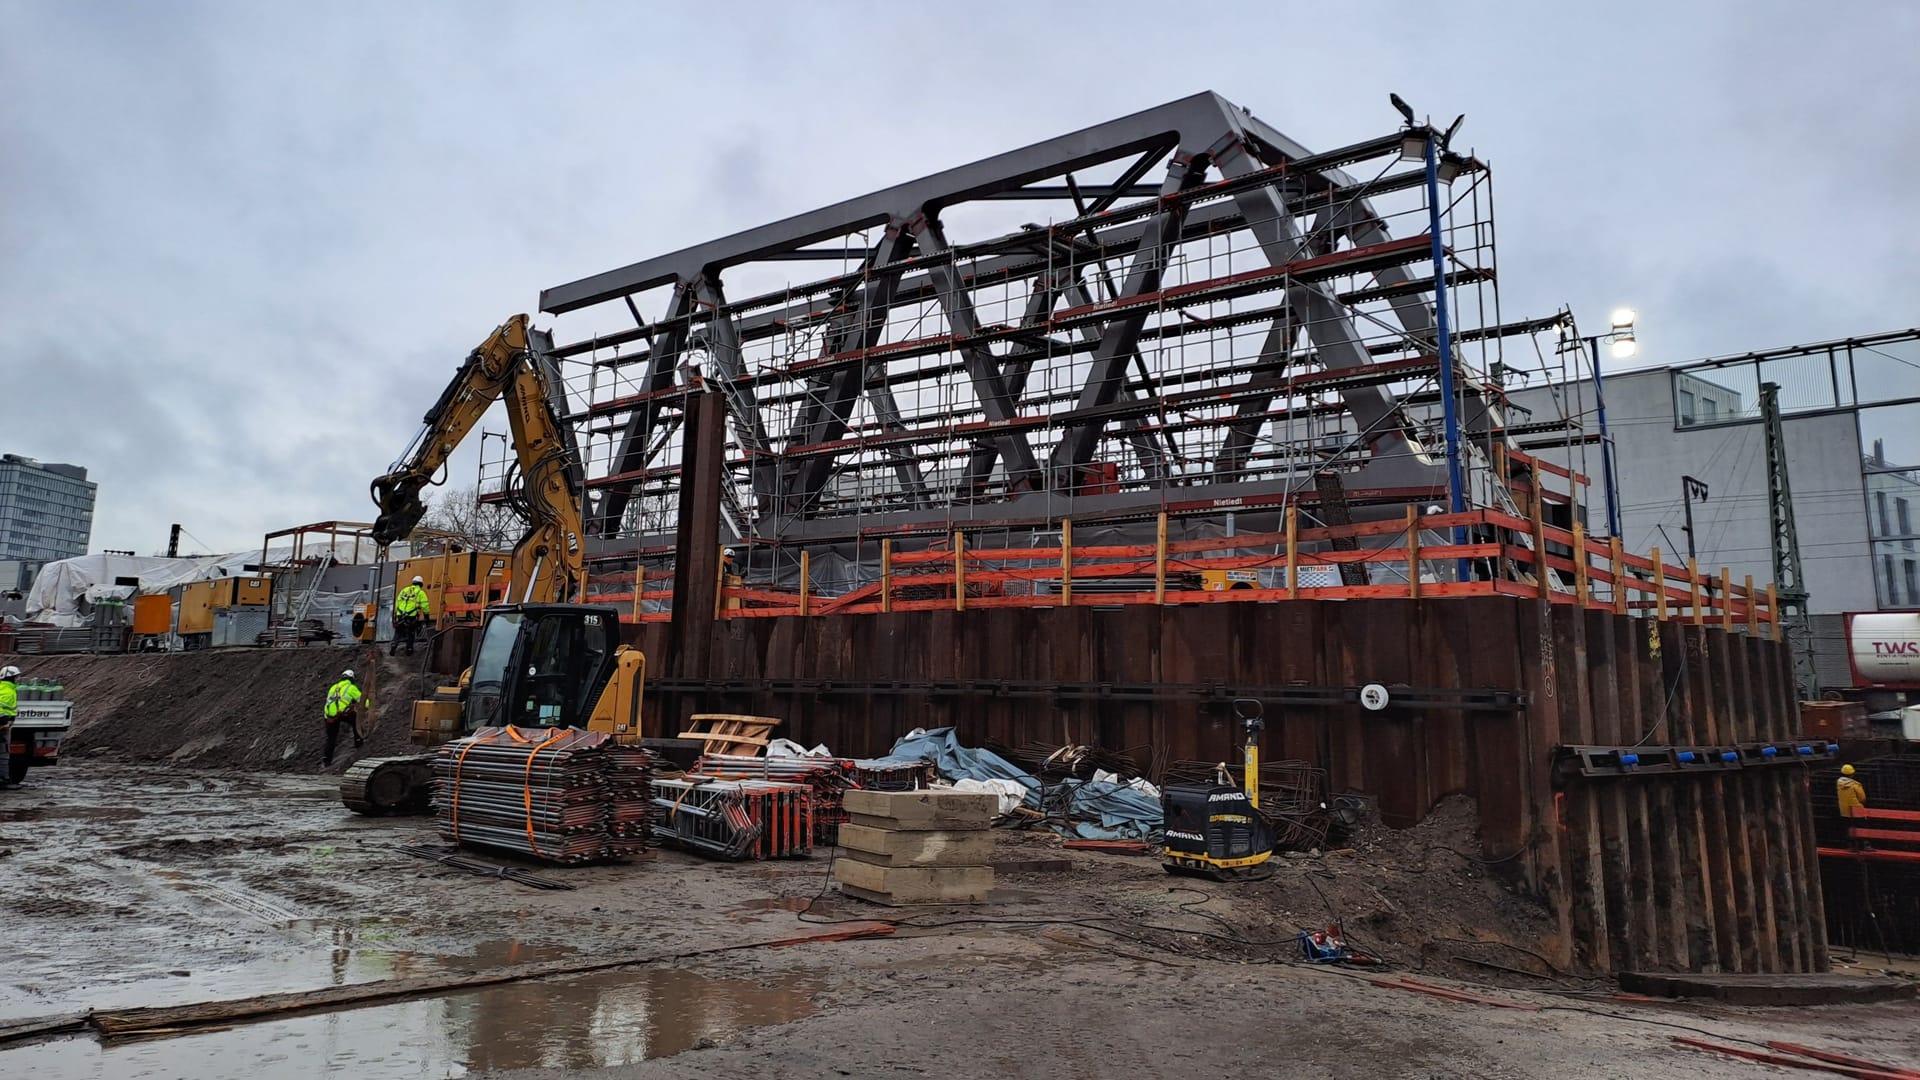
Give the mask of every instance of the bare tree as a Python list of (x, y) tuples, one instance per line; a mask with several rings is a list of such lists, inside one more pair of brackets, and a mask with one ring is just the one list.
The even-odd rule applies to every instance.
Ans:
[[(476, 488), (442, 488), (429, 497), (426, 515), (420, 523), (420, 529), (448, 535), (463, 546), (473, 550), (509, 551), (524, 534), (527, 524), (504, 503), (481, 501)], [(442, 551), (449, 539), (436, 535), (416, 536), (415, 550), (424, 554)]]

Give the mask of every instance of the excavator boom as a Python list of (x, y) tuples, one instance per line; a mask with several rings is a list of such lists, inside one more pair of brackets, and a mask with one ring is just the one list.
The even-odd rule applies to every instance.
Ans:
[(424, 427), (400, 462), (372, 483), (371, 493), (379, 512), (371, 534), (377, 543), (389, 544), (406, 538), (426, 515), (423, 493), (495, 401), (505, 401), (529, 528), (512, 553), (511, 580), (517, 602), (558, 602), (579, 597), (582, 580), (581, 474), (567, 431), (553, 403), (560, 399), (556, 373), (536, 346), (527, 316), (522, 313), (499, 327), (469, 355), (424, 420)]

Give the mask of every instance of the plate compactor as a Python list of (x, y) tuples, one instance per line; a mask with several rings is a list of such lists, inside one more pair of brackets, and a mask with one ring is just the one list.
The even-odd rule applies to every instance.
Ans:
[(1223, 764), (1213, 784), (1169, 784), (1162, 789), (1165, 870), (1170, 873), (1201, 875), (1222, 881), (1255, 880), (1269, 875), (1274, 838), (1258, 811), (1258, 738), (1264, 726), (1260, 702), (1240, 698), (1233, 703), (1244, 733), (1244, 773), (1242, 785), (1233, 784)]

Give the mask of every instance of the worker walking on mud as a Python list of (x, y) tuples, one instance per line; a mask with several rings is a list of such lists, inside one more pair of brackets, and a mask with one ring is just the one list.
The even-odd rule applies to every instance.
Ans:
[(415, 575), (411, 583), (396, 594), (393, 611), (395, 631), (395, 638), (390, 647), (390, 655), (396, 655), (399, 647), (404, 643), (407, 655), (412, 656), (421, 624), (431, 616), (429, 599), (422, 576)]
[(342, 672), (340, 677), (328, 690), (324, 706), (325, 739), (323, 753), (323, 764), (328, 767), (332, 764), (341, 725), (345, 724), (353, 734), (353, 744), (356, 749), (364, 744), (357, 725), (358, 705), (364, 696), (357, 685), (354, 672), (348, 668)]
[(15, 787), (10, 778), (10, 758), (9, 749), (12, 727), (16, 719), (18, 698), (16, 682), (20, 674), (19, 668), (10, 665), (0, 668), (0, 790)]

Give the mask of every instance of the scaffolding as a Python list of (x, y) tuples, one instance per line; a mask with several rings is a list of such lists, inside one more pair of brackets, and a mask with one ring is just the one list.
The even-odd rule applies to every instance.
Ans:
[[(1491, 168), (1448, 144), (1451, 134), (1417, 122), (1330, 152), (1314, 154), (1217, 94), (1203, 93), (1046, 142), (542, 292), (542, 306), (572, 341), (554, 348), (585, 471), (591, 554), (617, 576), (670, 561), (682, 487), (683, 422), (691, 396), (714, 393), (726, 405), (726, 469), (716, 510), (738, 566), (753, 580), (791, 583), (809, 551), (818, 589), (850, 591), (876, 578), (882, 539), (906, 550), (945, 546), (958, 531), (976, 548), (1027, 547), (1071, 522), (1085, 533), (1138, 544), (1168, 514), (1176, 539), (1279, 529), (1290, 510), (1310, 529), (1337, 524), (1322, 505), (1330, 476), (1348, 521), (1401, 520), (1407, 508), (1519, 512), (1507, 452), (1517, 435), (1572, 431), (1580, 415), (1509, 421), (1502, 387), (1532, 375), (1562, 381), (1568, 314), (1505, 323), (1499, 302)], [(1442, 288), (1453, 320), (1444, 350), (1434, 300)], [(1437, 581), (1468, 573), (1465, 561), (1429, 567)], [(829, 272), (795, 283), (796, 264)]]

